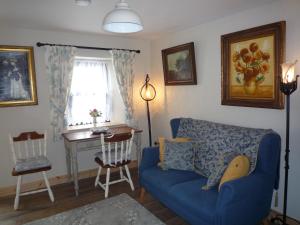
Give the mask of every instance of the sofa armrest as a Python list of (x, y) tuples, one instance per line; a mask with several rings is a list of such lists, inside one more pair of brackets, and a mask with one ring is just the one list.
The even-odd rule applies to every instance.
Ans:
[(156, 166), (159, 161), (159, 147), (146, 147), (148, 148), (144, 148), (142, 152), (142, 157), (139, 168), (139, 172), (142, 173), (145, 169), (150, 168), (154, 166)]
[(270, 190), (274, 190), (272, 188), (274, 182), (269, 175), (261, 174), (251, 174), (251, 175), (238, 179), (224, 183), (221, 188), (218, 198), (217, 206), (222, 208), (229, 204), (246, 199), (253, 201), (265, 199), (266, 195), (269, 195)]
[(274, 183), (274, 179), (267, 174), (261, 173), (253, 173), (248, 176), (238, 179), (224, 183), (221, 188), (218, 198), (217, 203), (217, 218), (215, 218), (219, 221), (215, 224), (232, 224), (232, 225), (245, 223), (246, 220), (248, 224), (255, 224), (264, 217), (268, 214), (271, 204)]

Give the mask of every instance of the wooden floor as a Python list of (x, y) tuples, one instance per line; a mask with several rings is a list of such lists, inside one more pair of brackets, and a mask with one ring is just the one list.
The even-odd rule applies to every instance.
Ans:
[[(94, 178), (90, 179), (81, 180), (79, 184), (80, 186), (80, 193), (79, 197), (75, 197), (72, 183), (63, 184), (52, 187), (55, 197), (55, 202), (51, 203), (46, 192), (28, 196), (21, 197), (20, 206), (20, 210), (16, 211), (13, 210), (13, 205), (14, 197), (0, 198), (0, 225), (16, 225), (23, 224), (27, 222), (50, 216), (61, 212), (85, 205), (97, 201), (104, 199), (104, 191), (98, 187), (99, 188), (94, 188)], [(189, 225), (187, 223), (148, 194), (147, 193), (143, 205), (161, 220), (169, 225)], [(114, 196), (125, 192), (138, 201), (139, 193), (139, 189), (137, 179), (137, 170), (131, 171), (136, 190), (132, 192), (128, 183), (124, 182), (110, 186), (109, 196)], [(298, 223), (290, 222), (289, 225), (299, 225)], [(112, 174), (112, 179), (116, 178), (117, 174)], [(100, 179), (104, 182), (104, 176)]]

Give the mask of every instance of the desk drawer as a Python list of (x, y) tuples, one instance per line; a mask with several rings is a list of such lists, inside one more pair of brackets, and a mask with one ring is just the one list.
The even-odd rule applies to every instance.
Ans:
[(101, 147), (101, 141), (99, 140), (94, 140), (92, 141), (88, 141), (77, 143), (77, 149), (83, 151), (81, 150), (85, 150), (87, 148)]

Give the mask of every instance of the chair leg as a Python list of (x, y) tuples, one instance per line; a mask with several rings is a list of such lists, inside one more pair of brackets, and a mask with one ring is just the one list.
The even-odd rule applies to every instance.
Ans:
[(145, 194), (146, 192), (145, 188), (142, 187), (140, 192), (140, 196), (139, 199), (142, 204), (144, 201)]
[(45, 183), (48, 191), (49, 197), (52, 203), (53, 201), (54, 203), (54, 198), (53, 193), (50, 186), (47, 176), (45, 171), (42, 172), (44, 179)]
[(109, 187), (110, 173), (110, 168), (107, 168), (106, 180), (105, 191), (105, 198), (109, 197), (108, 196)]
[(119, 167), (120, 171), (120, 179), (123, 179), (124, 178), (123, 171), (122, 167)]
[(22, 175), (18, 176), (17, 180), (16, 193), (14, 204), (14, 209), (17, 210), (19, 206), (20, 190), (21, 190), (22, 176), (20, 176)]
[(98, 171), (97, 176), (95, 182), (95, 188), (98, 184), (101, 172), (102, 167), (100, 165)]
[(129, 170), (127, 165), (125, 165), (125, 168), (128, 180), (129, 180), (129, 183), (131, 187), (132, 191), (134, 191), (134, 187), (131, 177)]

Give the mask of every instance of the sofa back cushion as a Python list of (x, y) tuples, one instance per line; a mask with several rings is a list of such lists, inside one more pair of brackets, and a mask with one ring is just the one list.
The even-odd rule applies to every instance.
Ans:
[(216, 170), (225, 164), (228, 165), (229, 163), (234, 157), (228, 157), (232, 155), (234, 156), (238, 154), (236, 153), (230, 149), (226, 149), (222, 148), (223, 144), (222, 145), (223, 140), (217, 140), (213, 142), (207, 141), (201, 140), (203, 141), (199, 141), (195, 142), (195, 157), (194, 161), (195, 171), (201, 175), (208, 178), (211, 174), (215, 173)]
[(235, 151), (239, 153), (247, 156), (250, 160), (250, 173), (253, 172), (256, 166), (257, 157), (260, 143), (263, 136), (273, 131), (269, 129), (259, 129), (243, 127), (229, 125), (211, 122), (202, 120), (198, 120), (189, 118), (181, 118), (177, 134), (177, 137), (189, 137), (195, 140), (205, 141), (213, 146), (208, 150), (213, 149), (216, 151)]
[[(280, 137), (276, 132), (269, 130), (265, 134), (260, 136), (260, 140), (257, 142), (258, 154), (256, 164), (256, 168), (250, 160), (252, 169), (255, 168), (260, 171), (269, 174), (273, 176), (275, 180), (274, 188), (277, 189), (278, 188), (279, 180), (280, 157), (281, 145), (281, 141)], [(217, 127), (219, 128), (219, 134), (222, 134), (224, 140), (230, 144), (231, 140), (236, 140), (241, 139), (242, 132), (240, 135), (238, 131), (246, 131), (257, 130), (259, 131), (264, 129), (258, 129), (242, 127), (234, 126), (206, 121), (201, 120), (205, 124), (195, 135), (195, 132), (191, 132), (189, 137), (197, 136), (201, 136), (203, 133), (202, 139), (211, 140), (215, 139), (209, 135), (214, 135)], [(175, 118), (170, 121), (172, 132), (173, 137), (181, 136), (180, 125), (182, 125), (182, 120), (186, 120), (188, 118)], [(241, 144), (239, 148), (243, 147), (248, 143), (252, 141), (247, 135), (242, 146)], [(231, 137), (232, 130), (236, 134)], [(208, 132), (204, 132), (204, 130), (211, 130)], [(193, 128), (192, 131), (196, 127), (191, 127)], [(212, 129), (206, 129), (210, 127)], [(193, 120), (192, 118), (188, 120)], [(198, 119), (194, 121), (199, 121)], [(251, 158), (247, 155), (249, 159)]]

